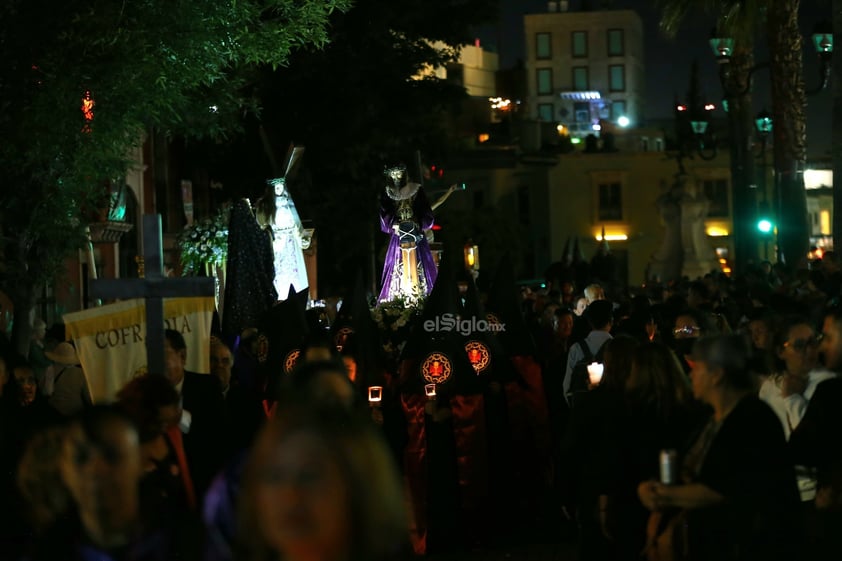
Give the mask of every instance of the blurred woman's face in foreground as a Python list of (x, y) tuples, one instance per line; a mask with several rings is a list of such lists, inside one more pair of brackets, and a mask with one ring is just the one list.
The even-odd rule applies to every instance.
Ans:
[(291, 561), (308, 560), (340, 560), (348, 550), (350, 543), (350, 496), (342, 471), (330, 453), (324, 441), (311, 432), (299, 431), (288, 435), (280, 441), (263, 440), (260, 444), (264, 449), (258, 452), (263, 458), (258, 469), (255, 493), (259, 529), (267, 545), (281, 556)]
[(137, 434), (129, 424), (124, 422), (111, 422), (101, 429), (101, 442), (95, 443), (90, 441), (79, 426), (73, 426), (68, 430), (60, 463), (62, 479), (74, 500), (85, 523), (94, 525), (106, 533), (122, 532), (133, 525), (136, 520), (138, 511), (138, 495), (137, 486), (142, 473), (141, 460)]

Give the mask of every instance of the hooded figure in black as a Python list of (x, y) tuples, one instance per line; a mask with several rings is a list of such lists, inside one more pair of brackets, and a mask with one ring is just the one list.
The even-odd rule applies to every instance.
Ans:
[(488, 431), (489, 469), (492, 489), (495, 489), (493, 509), (494, 521), (491, 525), (498, 533), (521, 527), (535, 527), (535, 516), (540, 512), (534, 508), (546, 494), (551, 466), (550, 446), (546, 415), (534, 409), (535, 392), (520, 375), (499, 338), (501, 332), (494, 330), (509, 327), (488, 321), (472, 277), (468, 279), (464, 299), (464, 319), (478, 318), (469, 322), (473, 328), (466, 347), (468, 357), (485, 389), (485, 408)]
[[(444, 258), (435, 287), (425, 303), (423, 314), (413, 327), (411, 335), (401, 355), (400, 380), (401, 401), (408, 425), (408, 440), (404, 455), (404, 462), (412, 505), (411, 539), (416, 554), (439, 551), (476, 537), (471, 520), (479, 520), (486, 511), (488, 489), (486, 426), (482, 384), (476, 375), (465, 350), (466, 338), (459, 330), (460, 303), (452, 259)], [(445, 250), (444, 255), (459, 256), (461, 252)], [(436, 393), (428, 398), (426, 391)]]
[(490, 328), (490, 332), (505, 352), (505, 356), (514, 371), (513, 378), (505, 383), (512, 434), (520, 436), (514, 442), (520, 447), (516, 457), (524, 459), (518, 465), (524, 486), (522, 498), (533, 497), (551, 485), (552, 461), (555, 440), (551, 436), (551, 428), (542, 369), (536, 358), (537, 349), (519, 307), (520, 297), (510, 259), (505, 256), (500, 262), (490, 288), (484, 316), (492, 324), (499, 324), (497, 328)]
[(369, 400), (369, 387), (380, 386), (382, 390), (380, 403), (372, 404), (371, 412), (373, 420), (381, 427), (399, 466), (402, 464), (401, 458), (406, 441), (406, 420), (403, 414), (396, 378), (387, 370), (384, 353), (380, 343), (377, 325), (372, 317), (364, 287), (362, 269), (356, 273), (353, 289), (345, 296), (331, 326), (331, 339), (337, 350), (341, 355), (360, 398), (364, 401)]
[(261, 367), (264, 371), (260, 378), (264, 380), (265, 396), (268, 407), (276, 401), (278, 388), (282, 385), (285, 376), (289, 374), (298, 362), (310, 334), (306, 315), (307, 289), (297, 294), (291, 285), (287, 300), (278, 302), (264, 314), (260, 321), (259, 330), (268, 339), (268, 351), (266, 360)]

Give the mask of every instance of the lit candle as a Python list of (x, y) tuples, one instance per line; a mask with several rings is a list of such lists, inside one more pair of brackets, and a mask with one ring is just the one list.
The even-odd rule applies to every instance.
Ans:
[(590, 384), (595, 386), (600, 384), (603, 375), (604, 365), (601, 363), (593, 362), (587, 366)]
[(426, 384), (424, 387), (426, 396), (430, 399), (435, 399), (436, 397), (436, 385), (434, 384)]
[(370, 386), (368, 389), (368, 397), (369, 403), (373, 406), (381, 402), (382, 398), (382, 386)]

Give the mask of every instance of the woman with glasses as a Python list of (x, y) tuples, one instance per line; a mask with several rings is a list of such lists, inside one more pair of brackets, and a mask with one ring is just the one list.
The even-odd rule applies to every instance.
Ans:
[(797, 316), (787, 318), (774, 336), (774, 348), (777, 364), (773, 374), (760, 385), (759, 397), (771, 407), (780, 419), (787, 439), (803, 417), (812, 394), (819, 383), (834, 376), (832, 372), (820, 367), (818, 350), (821, 337), (810, 322), (804, 317)]
[(717, 326), (708, 313), (688, 308), (676, 314), (670, 340), (670, 346), (677, 356), (685, 373), (689, 373), (691, 368), (688, 359), (694, 344), (699, 338), (719, 334)]
[[(786, 439), (789, 440), (792, 431), (798, 426), (806, 411), (809, 401), (819, 383), (836, 375), (819, 364), (819, 347), (822, 337), (805, 317), (794, 316), (785, 319), (780, 330), (775, 333), (774, 347), (777, 363), (774, 373), (760, 385), (759, 397), (771, 407), (782, 423)], [(801, 498), (806, 504), (814, 499), (816, 491), (816, 481), (815, 474), (804, 468), (797, 466), (796, 470), (798, 487)]]

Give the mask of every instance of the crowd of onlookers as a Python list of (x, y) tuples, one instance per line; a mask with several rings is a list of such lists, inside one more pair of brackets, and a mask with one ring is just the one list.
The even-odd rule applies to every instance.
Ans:
[[(323, 341), (309, 346), (295, 371), (280, 384), (271, 403), (233, 375), (234, 353), (220, 338), (211, 340), (211, 376), (184, 371), (187, 348), (179, 332), (167, 330), (165, 347), (166, 375), (145, 374), (134, 378), (120, 390), (113, 404), (82, 404), (73, 412), (60, 411), (44, 391), (33, 362), (7, 352), (0, 359), (0, 505), (0, 560), (87, 561), (322, 559), (388, 559), (406, 551), (406, 520), (402, 493), (393, 458), (367, 406), (360, 401), (341, 360)], [(54, 363), (62, 344), (44, 353)], [(68, 352), (64, 362), (79, 364)]]
[[(524, 304), (545, 366), (544, 375), (558, 463), (556, 490), (578, 528), (580, 559), (842, 559), (842, 378), (842, 310), (838, 307), (842, 277), (832, 256), (795, 273), (782, 266), (753, 270), (738, 279), (712, 274), (700, 279), (641, 289), (638, 294), (607, 295), (597, 283), (578, 293), (570, 282), (553, 289), (524, 290)], [(581, 362), (602, 362), (604, 369), (598, 386), (581, 375)], [(672, 474), (662, 483), (662, 452), (670, 451)]]
[[(581, 560), (842, 560), (842, 377), (842, 311), (837, 307), (842, 277), (831, 257), (807, 270), (759, 269), (736, 279), (720, 275), (621, 292), (563, 282), (522, 292), (522, 312), (541, 371), (549, 418), (552, 473), (544, 504), (534, 504), (536, 529), (527, 539), (552, 539), (571, 529)], [(255, 382), (253, 338), (246, 333), (233, 349), (220, 339), (211, 339), (211, 376), (184, 371), (188, 350), (179, 332), (166, 331), (164, 375), (146, 374), (130, 380), (110, 405), (91, 405), (73, 345), (45, 335), (44, 326), (36, 323), (28, 357), (20, 357), (4, 342), (0, 372), (0, 559), (131, 561), (170, 559), (372, 561), (408, 555), (408, 519), (395, 439), (384, 439), (383, 412), (369, 407), (330, 340), (313, 338), (293, 372), (268, 391)], [(537, 528), (542, 514), (551, 522)]]

